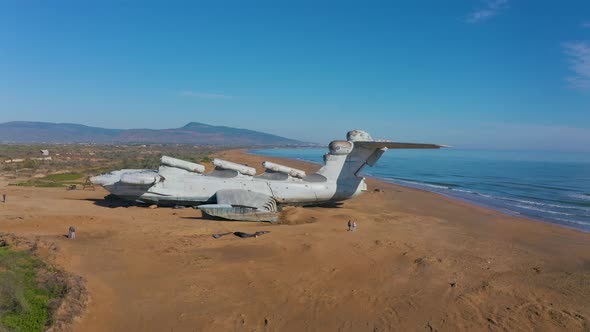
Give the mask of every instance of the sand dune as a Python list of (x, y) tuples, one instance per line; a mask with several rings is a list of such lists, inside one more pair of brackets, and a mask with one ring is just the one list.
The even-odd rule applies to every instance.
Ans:
[[(0, 182), (0, 191), (8, 193), (8, 203), (0, 206), (0, 231), (38, 240), (40, 245), (58, 248), (47, 253), (47, 258), (72, 273), (84, 277), (91, 300), (84, 314), (71, 326), (74, 331), (386, 331), (527, 330), (590, 330), (590, 234), (539, 222), (516, 218), (430, 193), (369, 180), (369, 192), (335, 207), (285, 208), (282, 225), (204, 220), (198, 210), (131, 207), (108, 207), (102, 199), (107, 193), (101, 189), (90, 191), (12, 187)], [(318, 166), (296, 161), (284, 161), (245, 154), (240, 151), (227, 151), (220, 157), (257, 166), (265, 159), (287, 163), (309, 171)], [(265, 229), (272, 232), (258, 238), (242, 239), (230, 235), (215, 240), (210, 234), (233, 231), (253, 232)], [(63, 237), (70, 225), (77, 226), (77, 240), (69, 240)], [(356, 232), (346, 232), (346, 221), (353, 218), (359, 226)]]

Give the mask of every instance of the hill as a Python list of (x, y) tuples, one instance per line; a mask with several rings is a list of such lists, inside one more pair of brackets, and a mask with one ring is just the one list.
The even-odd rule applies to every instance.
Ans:
[(169, 129), (108, 129), (77, 124), (16, 121), (15, 122), (0, 123), (0, 142), (5, 143), (100, 143), (104, 144), (125, 143), (191, 144), (210, 145), (226, 145), (241, 146), (264, 145), (306, 145), (307, 143), (257, 131), (221, 126), (214, 126), (195, 122), (191, 122), (181, 128)]

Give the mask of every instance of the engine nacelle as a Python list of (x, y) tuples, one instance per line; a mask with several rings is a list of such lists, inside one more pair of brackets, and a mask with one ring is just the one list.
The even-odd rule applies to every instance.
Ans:
[(350, 141), (354, 142), (359, 141), (374, 141), (370, 134), (364, 131), (360, 130), (352, 130), (347, 133), (347, 140)]
[(306, 174), (304, 171), (300, 170), (290, 167), (274, 163), (268, 161), (264, 161), (262, 164), (264, 168), (275, 172), (285, 173), (291, 175), (289, 176), (295, 177), (302, 178), (306, 176)]
[(353, 143), (349, 141), (339, 140), (334, 140), (336, 141), (332, 141), (329, 145), (329, 153), (333, 155), (346, 155), (352, 152), (354, 145)]

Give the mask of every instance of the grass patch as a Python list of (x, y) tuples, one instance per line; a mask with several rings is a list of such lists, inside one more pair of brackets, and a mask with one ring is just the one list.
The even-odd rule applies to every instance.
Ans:
[[(56, 182), (52, 182), (40, 180), (26, 180), (28, 181), (19, 182), (11, 185), (29, 187), (33, 187), (52, 188), (59, 187), (64, 187), (66, 183)], [(74, 184), (81, 184), (81, 182), (74, 182), (76, 183), (71, 183)]]
[(86, 176), (83, 175), (85, 174), (77, 173), (62, 173), (60, 174), (53, 174), (47, 175), (44, 179), (48, 181), (62, 182), (65, 181), (73, 181), (78, 180)]
[(0, 331), (43, 331), (51, 321), (50, 307), (55, 300), (63, 296), (67, 287), (55, 277), (55, 273), (40, 260), (32, 255), (29, 251), (16, 251), (5, 247), (0, 247)]
[(43, 187), (47, 188), (56, 187), (63, 187), (69, 184), (81, 184), (84, 182), (76, 181), (85, 177), (84, 174), (78, 173), (64, 173), (60, 174), (54, 174), (48, 175), (44, 178), (40, 178), (30, 179), (26, 181), (19, 182), (13, 185), (19, 186), (34, 187)]

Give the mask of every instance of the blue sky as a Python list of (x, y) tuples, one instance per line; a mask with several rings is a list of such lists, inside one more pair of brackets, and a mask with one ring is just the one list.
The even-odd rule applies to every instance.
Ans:
[(378, 138), (451, 144), (462, 147), (564, 150), (590, 150), (590, 1), (465, 0), (461, 1), (188, 1), (184, 2), (80, 1), (18, 1), (0, 1), (0, 122), (20, 120), (79, 123), (110, 128), (175, 128), (191, 121), (253, 129), (307, 141), (324, 142), (341, 137), (352, 128), (365, 129)]

